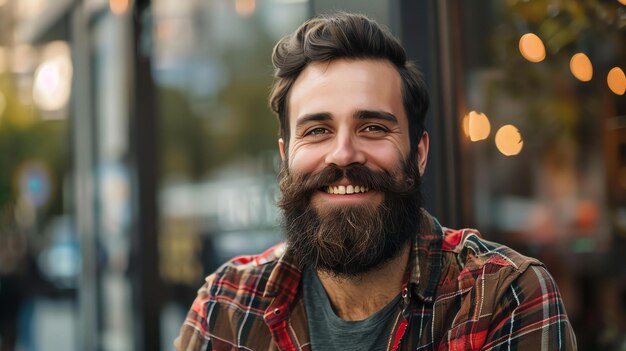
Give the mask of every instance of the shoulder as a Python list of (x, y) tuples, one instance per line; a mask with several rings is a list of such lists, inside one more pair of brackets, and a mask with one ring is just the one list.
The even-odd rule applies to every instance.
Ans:
[[(473, 229), (454, 230), (443, 228), (442, 254), (443, 258), (443, 270), (448, 277), (442, 277), (439, 294), (440, 301), (453, 299), (456, 303), (443, 306), (447, 308), (457, 307), (449, 312), (455, 314), (452, 328), (461, 339), (471, 337), (474, 344), (479, 343), (486, 349), (499, 349), (516, 345), (520, 348), (537, 349), (547, 345), (547, 349), (575, 349), (576, 341), (557, 286), (553, 278), (540, 261), (522, 254), (504, 245), (483, 239), (478, 231)], [(470, 324), (475, 335), (463, 334)]]
[(268, 279), (274, 268), (285, 251), (285, 243), (280, 243), (257, 255), (251, 255), (239, 256), (232, 259), (225, 263), (212, 274), (205, 279), (205, 283), (200, 290), (207, 294), (209, 299), (225, 299), (230, 303), (237, 303), (240, 299), (252, 296), (262, 296)]
[(508, 274), (515, 278), (526, 271), (531, 266), (542, 266), (541, 262), (534, 258), (526, 256), (505, 245), (486, 240), (482, 237), (478, 230), (474, 229), (469, 229), (455, 230), (447, 228), (443, 228), (443, 239), (442, 250), (455, 256), (456, 260), (463, 272), (473, 275), (479, 274), (488, 275), (500, 272), (505, 275)]
[[(489, 290), (489, 296), (494, 302), (502, 298), (513, 283), (524, 281), (525, 285), (536, 285), (543, 281), (552, 281), (552, 278), (539, 260), (524, 255), (507, 246), (484, 239), (478, 231), (473, 229), (454, 230), (442, 227), (443, 235), (442, 247), (444, 272), (448, 272), (449, 276), (441, 277), (443, 281), (449, 282), (440, 291), (444, 293), (455, 291), (468, 291), (472, 289)], [(543, 279), (538, 278), (537, 274), (544, 275)]]
[[(235, 345), (237, 338), (235, 334), (237, 321), (241, 320), (241, 316), (252, 316), (262, 324), (263, 315), (271, 299), (263, 295), (270, 275), (284, 253), (285, 244), (279, 244), (258, 255), (251, 255), (235, 257), (227, 262), (206, 278), (204, 283), (197, 292), (197, 295), (188, 313), (175, 344), (177, 350), (205, 350), (211, 341), (228, 345)], [(270, 338), (264, 334), (256, 338)]]

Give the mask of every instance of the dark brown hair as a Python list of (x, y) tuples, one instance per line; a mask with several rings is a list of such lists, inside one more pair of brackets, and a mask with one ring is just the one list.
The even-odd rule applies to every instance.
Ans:
[(288, 96), (292, 86), (299, 75), (311, 61), (329, 61), (340, 58), (357, 59), (385, 59), (391, 62), (399, 72), (402, 82), (403, 105), (408, 118), (412, 153), (416, 152), (417, 146), (424, 129), (424, 120), (428, 105), (428, 93), (422, 75), (413, 63), (407, 60), (406, 53), (400, 43), (388, 30), (366, 16), (341, 12), (333, 15), (326, 15), (311, 19), (304, 23), (293, 33), (282, 38), (274, 48), (272, 58), (275, 71), (275, 80), (270, 98), (270, 107), (278, 116), (280, 127), (280, 136), (287, 146), (289, 141)]

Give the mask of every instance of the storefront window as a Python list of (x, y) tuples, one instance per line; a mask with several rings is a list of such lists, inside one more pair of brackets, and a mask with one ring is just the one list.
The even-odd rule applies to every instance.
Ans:
[(623, 271), (614, 267), (614, 259), (624, 240), (624, 207), (626, 203), (623, 170), (626, 165), (624, 127), (625, 104), (623, 71), (626, 67), (626, 7), (618, 1), (510, 1), (457, 1), (452, 12), (456, 22), (455, 48), (458, 53), (459, 119), (465, 190), (470, 193), (466, 211), (487, 238), (506, 243), (543, 261), (554, 275), (560, 287), (582, 349), (618, 348), (624, 341), (624, 317), (609, 312), (616, 309), (624, 311)]
[(278, 38), (291, 32), (309, 16), (307, 1), (214, 0), (205, 2), (157, 0), (152, 2), (153, 43), (151, 48), (154, 80), (156, 87), (160, 150), (159, 229), (159, 276), (169, 289), (161, 315), (162, 345), (170, 345), (204, 277), (229, 258), (241, 254), (260, 253), (281, 239), (275, 204), (277, 193), (276, 175), (278, 163), (277, 140), (278, 123), (267, 104), (272, 78), (271, 51)]

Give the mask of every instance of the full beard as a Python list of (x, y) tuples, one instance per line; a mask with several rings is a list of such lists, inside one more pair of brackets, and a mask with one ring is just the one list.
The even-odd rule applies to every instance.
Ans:
[[(284, 161), (281, 167), (279, 178), (281, 191), (283, 195), (278, 204), (282, 211), (282, 225), (287, 237), (289, 255), (294, 258), (299, 269), (311, 268), (342, 278), (355, 278), (381, 267), (401, 253), (403, 248), (418, 232), (421, 226), (421, 209), (420, 177), (413, 157), (409, 157), (393, 174), (383, 171), (373, 171), (362, 165), (355, 164), (342, 168), (332, 165), (317, 173), (305, 174), (292, 174)], [(314, 193), (344, 178), (348, 179), (352, 184), (365, 186), (372, 190), (384, 193), (383, 203), (342, 206), (331, 204), (320, 209), (313, 205), (311, 199)]]

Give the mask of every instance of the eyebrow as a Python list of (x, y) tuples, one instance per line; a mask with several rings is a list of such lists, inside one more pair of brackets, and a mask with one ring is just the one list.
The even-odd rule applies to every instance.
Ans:
[(296, 122), (296, 126), (298, 126), (305, 123), (313, 121), (313, 122), (326, 121), (331, 120), (332, 118), (331, 114), (326, 112), (322, 112), (320, 113), (316, 113), (306, 114), (299, 117), (298, 118)]
[(360, 110), (355, 113), (355, 118), (362, 120), (377, 119), (386, 121), (391, 122), (398, 125), (398, 120), (396, 116), (391, 113), (383, 111)]
[[(387, 112), (383, 111), (367, 110), (359, 110), (354, 113), (354, 118), (361, 120), (382, 120), (390, 122), (394, 124), (398, 124), (398, 119), (394, 114)], [(305, 114), (297, 118), (295, 126), (296, 130), (300, 129), (305, 124), (311, 122), (317, 122), (328, 121), (333, 119), (332, 114), (327, 112), (322, 112), (318, 113)]]

